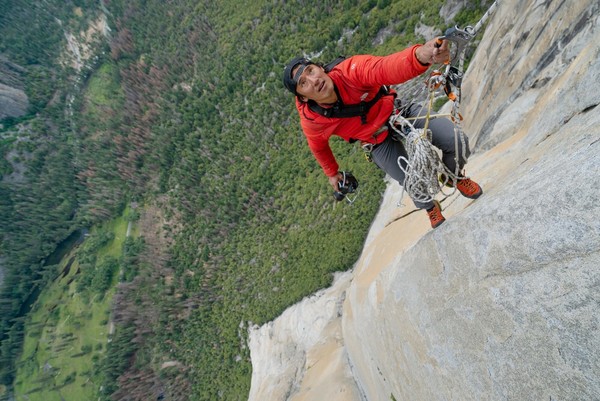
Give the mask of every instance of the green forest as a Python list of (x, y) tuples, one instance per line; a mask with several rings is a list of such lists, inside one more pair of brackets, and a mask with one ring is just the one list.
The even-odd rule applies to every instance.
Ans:
[(475, 23), (491, 2), (471, 1), (449, 20), (439, 15), (445, 1), (371, 0), (318, 1), (90, 0), (2, 0), (0, 10), (0, 83), (20, 89), (27, 95), (28, 109), (24, 114), (0, 119), (0, 400), (104, 399), (108, 400), (247, 400), (252, 368), (246, 341), (248, 328), (275, 319), (284, 309), (332, 282), (333, 273), (353, 268), (385, 188), (382, 172), (366, 161), (359, 148), (334, 139), (331, 144), (342, 169), (351, 171), (360, 180), (361, 194), (352, 205), (334, 200), (330, 186), (306, 145), (291, 96), (281, 85), (282, 68), (292, 57), (305, 54), (325, 63), (340, 55), (366, 53), (384, 55), (429, 39), (415, 33), (416, 25), (435, 27), (440, 33), (449, 26)]

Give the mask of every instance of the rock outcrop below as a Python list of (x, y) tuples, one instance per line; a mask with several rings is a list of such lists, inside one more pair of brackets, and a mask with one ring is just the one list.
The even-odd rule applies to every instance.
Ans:
[[(474, 149), (466, 171), (484, 187), (484, 196), (474, 201), (453, 194), (443, 202), (446, 223), (432, 231), (424, 214), (395, 209), (400, 188), (391, 183), (362, 255), (353, 270), (351, 280), (339, 280), (323, 294), (341, 304), (341, 314), (314, 307), (304, 315), (307, 323), (323, 319), (342, 328), (334, 342), (323, 329), (321, 338), (308, 343), (283, 336), (274, 327), (297, 327), (299, 315), (289, 322), (283, 316), (266, 328), (252, 330), (250, 344), (254, 369), (250, 400), (345, 400), (600, 400), (600, 196), (600, 3), (590, 0), (579, 2), (502, 0), (487, 28), (465, 78), (462, 109)], [(310, 371), (339, 360), (347, 362), (334, 371), (312, 376)], [(326, 398), (310, 396), (315, 388), (331, 388)], [(279, 374), (262, 368), (275, 363), (282, 367)], [(339, 372), (352, 372), (353, 382)], [(303, 303), (290, 308), (299, 312)], [(294, 350), (286, 355), (277, 349)], [(320, 302), (317, 295), (310, 302)]]
[(24, 91), (23, 76), (25, 72), (24, 68), (8, 60), (4, 56), (0, 55), (0, 120), (7, 117), (19, 117), (25, 115), (29, 106), (28, 99)]

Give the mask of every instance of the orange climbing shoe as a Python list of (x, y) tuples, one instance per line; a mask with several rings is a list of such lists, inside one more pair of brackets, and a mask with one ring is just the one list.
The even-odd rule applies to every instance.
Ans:
[(430, 209), (427, 210), (427, 211), (430, 221), (432, 228), (435, 228), (442, 224), (445, 220), (445, 219), (441, 212), (441, 207), (440, 203), (436, 200), (434, 200), (434, 206)]
[(456, 187), (462, 195), (468, 198), (472, 199), (476, 199), (482, 195), (483, 191), (481, 187), (475, 182), (469, 178), (465, 178), (463, 179), (459, 179), (456, 184)]

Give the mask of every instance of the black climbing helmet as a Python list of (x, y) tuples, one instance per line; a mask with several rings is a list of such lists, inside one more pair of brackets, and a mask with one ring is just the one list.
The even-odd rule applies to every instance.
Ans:
[[(295, 95), (298, 96), (298, 94), (296, 91), (297, 82), (300, 76), (304, 70), (307, 66), (314, 63), (307, 59), (303, 57), (296, 57), (289, 62), (286, 66), (283, 73), (283, 83), (286, 88)], [(300, 68), (296, 71), (296, 75), (292, 76), (293, 69), (300, 64)]]

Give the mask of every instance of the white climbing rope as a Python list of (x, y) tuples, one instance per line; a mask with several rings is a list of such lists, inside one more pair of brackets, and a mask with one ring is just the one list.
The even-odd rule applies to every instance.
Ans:
[(398, 160), (398, 164), (405, 176), (403, 191), (407, 192), (413, 200), (425, 203), (432, 201), (434, 196), (441, 190), (440, 185), (437, 178), (439, 173), (447, 170), (441, 162), (430, 141), (431, 131), (422, 129), (416, 129), (406, 120), (400, 116), (396, 121), (396, 123), (400, 122), (404, 127), (399, 130), (396, 129), (404, 139), (404, 144), (408, 157), (399, 156)]
[(496, 9), (500, 0), (495, 0), (491, 6), (490, 6), (486, 12), (480, 19), (477, 24), (476, 24), (472, 30), (473, 37), (474, 36), (475, 36), (485, 23), (489, 17)]
[[(401, 137), (408, 157), (400, 156), (397, 161), (400, 168), (404, 173), (405, 177), (401, 199), (405, 190), (413, 200), (424, 203), (433, 201), (435, 195), (442, 191), (442, 186), (452, 180), (463, 178), (458, 172), (451, 172), (441, 161), (435, 147), (431, 144), (431, 131), (427, 129), (417, 129), (408, 120), (398, 113), (390, 119), (391, 126)], [(440, 177), (445, 177), (441, 183)], [(443, 195), (449, 196), (453, 193), (455, 188), (452, 193)], [(455, 141), (457, 148), (459, 141)]]

